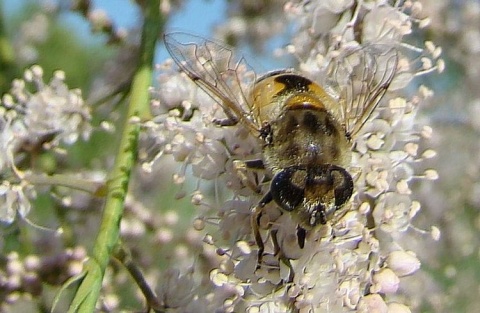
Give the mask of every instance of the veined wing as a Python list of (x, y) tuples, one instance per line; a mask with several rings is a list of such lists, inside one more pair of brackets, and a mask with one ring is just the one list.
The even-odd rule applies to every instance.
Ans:
[(260, 126), (252, 113), (252, 105), (248, 96), (248, 90), (255, 82), (256, 76), (243, 57), (236, 58), (233, 50), (219, 43), (197, 36), (181, 32), (172, 32), (164, 35), (164, 40), (168, 51), (175, 62), (184, 73), (194, 82), (216, 101), (223, 109), (230, 122), (241, 122), (253, 132), (258, 133)]
[(334, 59), (330, 70), (337, 85), (340, 91), (341, 105), (341, 120), (343, 121), (347, 137), (354, 138), (365, 124), (383, 97), (390, 85), (396, 73), (398, 62), (398, 53), (395, 48), (382, 44), (372, 45), (344, 52)]

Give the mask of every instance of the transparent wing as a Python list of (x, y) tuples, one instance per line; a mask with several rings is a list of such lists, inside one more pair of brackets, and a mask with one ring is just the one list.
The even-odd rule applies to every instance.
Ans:
[(386, 92), (397, 70), (398, 58), (398, 54), (396, 49), (392, 47), (384, 45), (370, 45), (365, 47), (359, 48), (342, 53), (332, 62), (330, 71), (333, 71), (333, 78), (340, 91), (341, 105), (341, 118), (344, 124), (347, 137), (352, 138), (358, 133), (365, 124), (379, 103)]
[(236, 58), (233, 50), (219, 43), (200, 37), (186, 33), (178, 32), (174, 32), (163, 35), (166, 47), (172, 58), (184, 73), (194, 82), (215, 100), (223, 109), (231, 123), (240, 122), (247, 126), (252, 132), (258, 132), (259, 128), (258, 122), (252, 114), (252, 105), (247, 97), (249, 88), (253, 85), (256, 79), (255, 74), (247, 63), (243, 57)]

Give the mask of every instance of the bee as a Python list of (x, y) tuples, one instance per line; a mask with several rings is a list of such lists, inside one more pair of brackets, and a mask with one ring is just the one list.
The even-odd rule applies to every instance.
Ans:
[(264, 243), (258, 226), (263, 208), (273, 201), (284, 211), (290, 213), (298, 225), (297, 234), (299, 247), (304, 248), (306, 231), (327, 223), (338, 210), (351, 198), (354, 188), (352, 176), (346, 169), (351, 163), (353, 140), (368, 120), (387, 90), (396, 72), (398, 57), (394, 48), (377, 45), (354, 49), (341, 54), (330, 63), (327, 76), (329, 84), (340, 90), (340, 97), (333, 96), (330, 89), (291, 69), (285, 69), (271, 72), (259, 77), (254, 76), (246, 83), (241, 77), (250, 67), (244, 58), (236, 58), (232, 49), (220, 43), (185, 33), (175, 32), (164, 35), (166, 47), (174, 61), (185, 74), (221, 106), (225, 114), (225, 119), (214, 121), (220, 126), (232, 126), (240, 123), (262, 142), (262, 159), (240, 162), (244, 168), (255, 170), (263, 169), (272, 175), (269, 189), (257, 205), (252, 208), (251, 223), (255, 240), (258, 246), (258, 267), (261, 263), (264, 250)]

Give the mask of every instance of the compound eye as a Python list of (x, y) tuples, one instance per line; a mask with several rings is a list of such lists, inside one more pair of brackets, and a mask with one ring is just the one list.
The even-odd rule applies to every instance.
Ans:
[(273, 200), (284, 210), (290, 212), (295, 211), (305, 223), (306, 227), (312, 227), (318, 224), (325, 224), (329, 215), (346, 203), (350, 198), (353, 192), (353, 180), (350, 174), (343, 168), (335, 165), (325, 164), (324, 165), (309, 167), (292, 166), (282, 170), (273, 177), (270, 190)]
[(270, 190), (273, 199), (280, 207), (286, 211), (292, 211), (302, 203), (304, 199), (304, 190), (307, 177), (307, 173), (305, 169), (300, 169), (296, 167), (289, 167), (284, 169), (275, 175), (272, 180)]
[(352, 195), (354, 186), (353, 184), (353, 180), (351, 176), (344, 168), (334, 165), (330, 165), (330, 174), (333, 179), (334, 191), (335, 201), (335, 205), (338, 209), (340, 207), (348, 201)]

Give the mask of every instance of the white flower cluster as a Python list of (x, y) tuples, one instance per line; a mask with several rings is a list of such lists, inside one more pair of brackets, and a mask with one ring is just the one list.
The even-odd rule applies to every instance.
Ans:
[(15, 219), (16, 215), (25, 216), (31, 208), (28, 198), (35, 195), (31, 185), (25, 180), (23, 170), (19, 165), (28, 155), (29, 151), (36, 149), (52, 149), (57, 147), (60, 143), (73, 144), (79, 137), (88, 138), (91, 132), (89, 109), (83, 100), (80, 91), (76, 89), (70, 91), (64, 82), (64, 73), (60, 71), (55, 72), (51, 81), (47, 85), (43, 80), (43, 70), (38, 66), (34, 66), (25, 71), (24, 80), (14, 80), (11, 91), (3, 96), (0, 108), (0, 172), (3, 178), (0, 187), (0, 221), (10, 223)]
[(237, 43), (247, 41), (259, 51), (263, 51), (266, 47), (266, 43), (271, 39), (280, 34), (284, 33), (288, 25), (284, 20), (278, 17), (283, 15), (283, 9), (284, 1), (275, 0), (273, 1), (259, 1), (241, 0), (229, 4), (228, 13), (229, 18), (222, 24), (215, 29), (215, 38), (222, 38), (232, 43)]
[[(208, 231), (204, 242), (217, 248), (219, 265), (209, 273), (210, 286), (202, 285), (204, 296), (192, 295), (191, 280), (188, 285), (188, 298), (200, 307), (228, 312), (238, 311), (257, 312), (352, 312), (410, 312), (409, 303), (397, 295), (402, 277), (413, 274), (421, 265), (413, 252), (402, 249), (402, 234), (413, 229), (412, 220), (420, 209), (420, 204), (411, 198), (410, 181), (420, 178), (436, 179), (435, 170), (427, 170), (421, 175), (415, 173), (414, 164), (436, 154), (431, 150), (419, 151), (418, 139), (430, 137), (431, 128), (417, 126), (415, 120), (419, 104), (432, 93), (423, 86), (407, 99), (390, 93), (353, 140), (353, 159), (348, 170), (354, 179), (355, 193), (349, 203), (328, 223), (315, 231), (307, 231), (304, 249), (298, 246), (296, 225), (289, 214), (285, 214), (272, 202), (264, 208), (259, 224), (265, 243), (265, 253), (261, 267), (257, 268), (257, 256), (250, 223), (251, 209), (269, 189), (268, 183), (263, 183), (268, 173), (239, 171), (234, 161), (261, 159), (262, 143), (241, 126), (220, 127), (213, 122), (225, 117), (222, 108), (193, 84), (184, 73), (175, 73), (167, 62), (154, 95), (159, 99), (152, 104), (158, 113), (157, 120), (144, 124), (158, 145), (158, 156), (169, 154), (185, 165), (174, 178), (179, 185), (188, 179), (187, 166), (200, 181), (211, 180), (215, 184), (213, 201), (199, 188), (192, 194), (192, 203), (204, 209), (195, 223), (196, 229)], [(309, 1), (285, 4), (285, 11), (300, 27), (288, 51), (296, 55), (300, 61), (300, 69), (310, 77), (322, 77), (343, 52), (353, 49), (359, 51), (373, 45), (384, 45), (398, 50), (398, 63), (390, 90), (398, 90), (404, 87), (416, 76), (443, 69), (439, 48), (428, 42), (424, 50), (402, 42), (405, 35), (410, 34), (414, 26), (425, 27), (426, 21), (415, 18), (422, 6), (416, 1), (406, 1), (395, 7), (383, 1)], [(388, 67), (379, 61), (373, 65), (383, 68)], [(366, 66), (363, 73), (375, 70)], [(236, 73), (241, 77), (247, 77), (247, 73)], [(255, 189), (247, 184), (255, 181)], [(431, 236), (439, 236), (435, 228)], [(341, 92), (336, 99), (343, 101)]]

